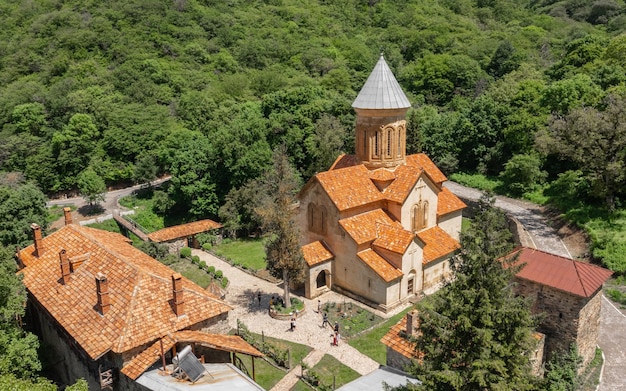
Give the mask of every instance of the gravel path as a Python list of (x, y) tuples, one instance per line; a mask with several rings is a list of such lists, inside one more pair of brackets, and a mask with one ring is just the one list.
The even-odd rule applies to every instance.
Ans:
[[(605, 359), (601, 383), (596, 391), (613, 391), (626, 390), (626, 379), (624, 375), (626, 367), (626, 316), (603, 295), (598, 343), (603, 352)], [(497, 196), (495, 205), (513, 216), (523, 225), (533, 246), (540, 250), (570, 258), (573, 258), (556, 231), (550, 226), (549, 221), (544, 215), (541, 207), (533, 203)], [(450, 181), (443, 184), (456, 195), (465, 199), (478, 200), (483, 193), (479, 191)]]
[[(330, 354), (344, 364), (362, 375), (368, 374), (378, 368), (379, 364), (342, 341), (338, 346), (331, 346), (331, 340), (332, 330), (330, 326), (321, 327), (322, 321), (321, 315), (317, 313), (317, 299), (319, 298), (323, 304), (327, 302), (351, 302), (383, 317), (388, 317), (401, 310), (400, 308), (390, 314), (385, 314), (379, 311), (374, 311), (360, 303), (333, 292), (328, 292), (315, 299), (311, 300), (293, 294), (305, 303), (305, 312), (301, 313), (296, 322), (296, 328), (294, 332), (289, 331), (289, 322), (271, 318), (267, 312), (271, 295), (283, 295), (282, 285), (269, 282), (251, 275), (206, 252), (199, 250), (192, 250), (192, 254), (199, 256), (201, 260), (223, 271), (228, 278), (230, 283), (225, 301), (234, 307), (229, 314), (229, 324), (232, 328), (236, 328), (238, 319), (244, 323), (250, 331), (306, 345), (314, 349), (304, 361), (310, 366), (314, 365), (326, 354)], [(272, 389), (272, 391), (289, 390), (298, 380), (301, 370), (299, 366), (290, 371), (288, 375)], [(263, 294), (260, 307), (256, 296), (259, 291)]]

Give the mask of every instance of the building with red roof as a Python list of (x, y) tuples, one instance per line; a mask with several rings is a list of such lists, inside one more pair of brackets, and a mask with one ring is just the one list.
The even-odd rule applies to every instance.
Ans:
[(405, 115), (411, 105), (382, 56), (352, 105), (357, 114), (355, 134), (356, 155), (340, 155), (329, 170), (314, 175), (299, 193), (298, 223), (302, 234), (302, 249), (307, 266), (305, 282), (305, 295), (310, 299), (329, 289), (334, 289), (385, 311), (417, 297), (423, 292), (436, 289), (449, 274), (449, 259), (459, 248), (459, 237), (464, 203), (441, 185), (447, 178), (425, 154), (406, 155), (406, 124)]
[(532, 300), (532, 313), (540, 316), (541, 322), (537, 329), (546, 336), (545, 349), (546, 357), (559, 350), (568, 350), (571, 344), (575, 343), (583, 360), (583, 369), (594, 358), (599, 332), (602, 289), (603, 284), (613, 273), (609, 270), (595, 265), (566, 258), (534, 249), (523, 247), (514, 250), (507, 258), (514, 258), (514, 264), (522, 266), (516, 275), (516, 292)]

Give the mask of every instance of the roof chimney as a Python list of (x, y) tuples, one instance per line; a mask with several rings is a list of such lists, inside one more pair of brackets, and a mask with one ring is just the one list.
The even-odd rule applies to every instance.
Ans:
[(96, 308), (101, 315), (105, 315), (108, 311), (110, 307), (109, 295), (108, 286), (108, 282), (106, 276), (99, 272), (96, 277), (97, 300), (98, 300)]
[(407, 313), (406, 332), (407, 336), (413, 335), (413, 334), (415, 330), (415, 322), (417, 319), (417, 312), (418, 311), (414, 310)]
[(178, 317), (184, 315), (184, 302), (182, 286), (182, 276), (178, 273), (172, 274), (173, 291), (173, 295), (174, 311)]
[(30, 225), (33, 233), (34, 245), (35, 249), (34, 254), (36, 257), (40, 257), (43, 253), (45, 249), (43, 243), (42, 238), (41, 229), (39, 225), (35, 223), (34, 223)]
[(66, 250), (62, 249), (59, 254), (61, 271), (61, 275), (62, 283), (65, 284), (69, 283), (70, 276), (71, 272), (70, 267), (70, 263), (66, 253)]
[(65, 225), (69, 225), (73, 223), (71, 213), (71, 208), (68, 207), (64, 207), (63, 211), (64, 213)]

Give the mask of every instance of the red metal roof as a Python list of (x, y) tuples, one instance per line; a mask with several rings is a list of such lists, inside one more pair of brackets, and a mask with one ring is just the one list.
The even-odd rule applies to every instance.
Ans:
[(209, 219), (201, 220), (184, 224), (168, 227), (152, 233), (147, 236), (154, 242), (163, 242), (186, 237), (209, 231), (215, 229), (221, 228), (222, 225)]
[(522, 247), (514, 250), (508, 257), (514, 256), (519, 254), (519, 257), (514, 264), (526, 263), (524, 267), (517, 273), (517, 277), (555, 288), (582, 297), (591, 297), (597, 290), (601, 288), (604, 282), (611, 276), (613, 272), (607, 269), (587, 263), (577, 261), (549, 253), (534, 249)]

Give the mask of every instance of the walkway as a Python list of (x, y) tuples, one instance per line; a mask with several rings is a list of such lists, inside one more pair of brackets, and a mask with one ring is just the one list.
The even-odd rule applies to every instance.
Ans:
[[(336, 347), (331, 345), (331, 339), (332, 329), (327, 326), (323, 328), (321, 315), (316, 312), (318, 299), (310, 300), (300, 296), (295, 296), (304, 301), (306, 310), (297, 320), (295, 332), (289, 332), (289, 322), (273, 319), (266, 313), (271, 295), (283, 295), (282, 285), (271, 283), (251, 275), (206, 252), (194, 249), (191, 254), (199, 256), (201, 260), (223, 271), (230, 281), (225, 301), (234, 307), (229, 316), (229, 325), (235, 329), (239, 319), (253, 332), (310, 346), (314, 349), (304, 360), (307, 365), (313, 366), (326, 354), (330, 354), (344, 364), (362, 375), (368, 374), (379, 367), (378, 363), (350, 346), (344, 341)], [(274, 387), (272, 391), (289, 390), (298, 381), (301, 370), (298, 365)], [(350, 302), (363, 307), (362, 304), (345, 297), (334, 292), (328, 292), (319, 297), (322, 302)], [(262, 299), (260, 307), (255, 296), (259, 290), (262, 294)], [(385, 315), (374, 310), (379, 315)], [(385, 317), (391, 316), (387, 313)]]
[[(605, 360), (603, 373), (598, 391), (611, 391), (626, 390), (626, 379), (623, 374), (626, 367), (626, 317), (623, 312), (616, 308), (607, 298), (603, 296), (600, 323), (600, 332), (598, 343), (604, 354)], [(570, 253), (557, 233), (549, 224), (547, 219), (543, 216), (541, 208), (537, 205), (529, 202), (511, 199), (506, 197), (497, 196), (495, 205), (516, 218), (525, 228), (535, 248), (572, 259)], [(447, 182), (443, 185), (448, 188), (456, 195), (465, 199), (478, 200), (482, 194), (480, 191), (451, 182)]]

